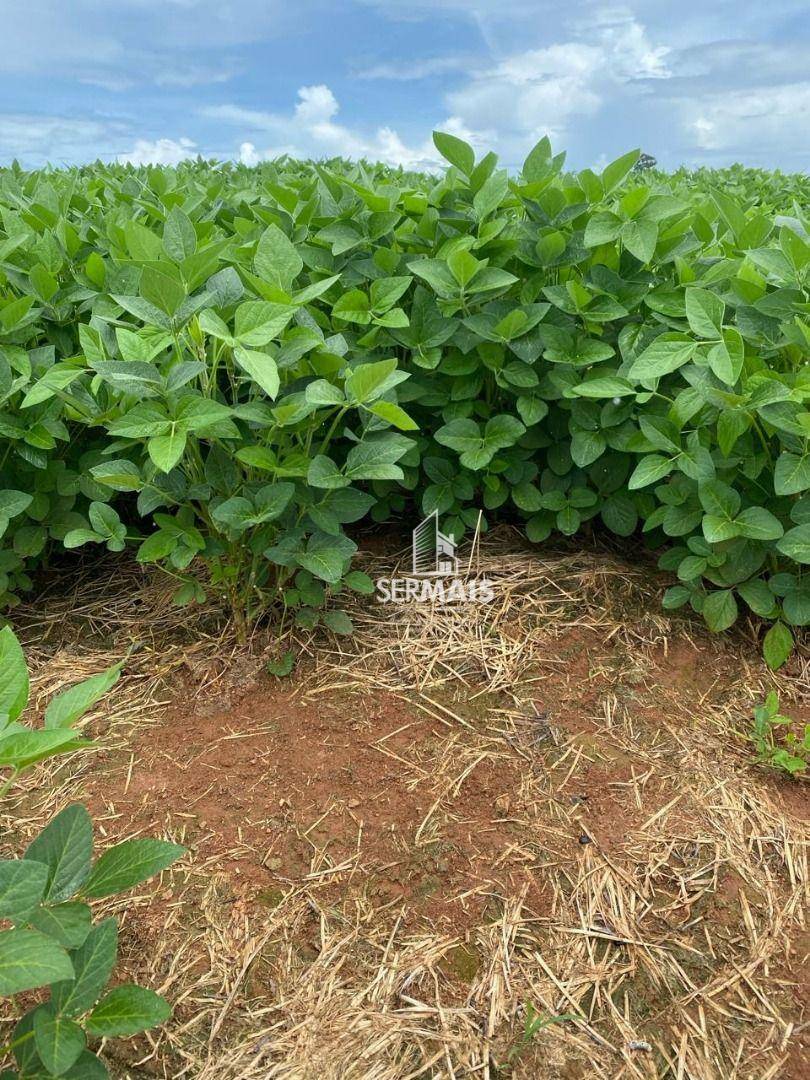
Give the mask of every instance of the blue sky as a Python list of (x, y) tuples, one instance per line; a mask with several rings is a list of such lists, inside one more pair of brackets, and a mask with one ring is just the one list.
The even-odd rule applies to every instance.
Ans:
[(28, 166), (116, 159), (173, 163), (187, 156), (233, 157), (251, 163), (285, 152), (306, 156), (364, 156), (419, 168), (437, 164), (429, 133), (435, 128), (453, 131), (517, 167), (536, 140), (547, 132), (575, 167), (598, 166), (637, 144), (666, 167), (734, 162), (805, 171), (810, 167), (810, 16), (806, 0), (686, 0), (619, 3), (529, 0), (90, 0), (0, 0), (0, 165), (16, 157)]

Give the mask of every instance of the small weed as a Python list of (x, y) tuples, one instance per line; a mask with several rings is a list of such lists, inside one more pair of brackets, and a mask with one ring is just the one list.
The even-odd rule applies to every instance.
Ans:
[(282, 654), (280, 658), (269, 660), (266, 664), (266, 669), (267, 673), (278, 678), (284, 678), (290, 675), (294, 666), (294, 655), (292, 651), (288, 650)]
[(577, 1018), (574, 1014), (568, 1013), (555, 1016), (538, 1013), (531, 1002), (527, 1002), (523, 1033), (509, 1052), (507, 1059), (508, 1064), (513, 1065), (529, 1046), (538, 1032), (553, 1024), (576, 1020)]
[(755, 762), (767, 765), (791, 776), (802, 774), (806, 770), (810, 756), (810, 725), (805, 725), (803, 738), (799, 739), (790, 728), (793, 722), (790, 717), (780, 714), (778, 696), (773, 690), (768, 695), (764, 704), (755, 709), (753, 724), (747, 737), (756, 750)]

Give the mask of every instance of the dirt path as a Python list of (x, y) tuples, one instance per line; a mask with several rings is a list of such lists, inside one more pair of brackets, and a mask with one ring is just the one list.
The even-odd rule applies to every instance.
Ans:
[[(358, 605), (354, 641), (299, 642), (299, 662), (291, 680), (262, 674), (264, 640), (225, 655), (222, 640), (176, 624), (148, 645), (108, 715), (97, 718), (109, 746), (101, 757), (61, 775), (48, 804), (82, 796), (106, 835), (163, 834), (190, 844), (187, 863), (128, 910), (122, 935), (125, 967), (175, 1000), (175, 1018), (154, 1044), (143, 1040), (125, 1047), (112, 1075), (216, 1078), (282, 1077), (291, 1080), (394, 1080), (463, 1077), (593, 1077), (799, 1078), (806, 1058), (806, 788), (751, 767), (738, 735), (767, 686), (779, 683), (786, 712), (808, 719), (804, 667), (775, 680), (745, 644), (709, 638), (663, 619), (628, 571), (564, 559), (544, 564), (521, 555), (502, 575), (503, 610), (436, 625), (420, 611), (390, 613)], [(51, 652), (44, 638), (38, 685), (44, 690), (76, 651), (70, 642)], [(93, 625), (120, 640), (124, 610), (110, 602)], [(525, 1033), (531, 1008), (549, 1022), (532, 1037)]]

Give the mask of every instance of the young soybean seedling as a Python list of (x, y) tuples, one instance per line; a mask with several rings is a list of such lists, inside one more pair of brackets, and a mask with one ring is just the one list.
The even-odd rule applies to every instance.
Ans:
[[(796, 776), (805, 772), (810, 758), (810, 725), (805, 726), (803, 738), (799, 739), (789, 728), (792, 724), (792, 718), (779, 713), (778, 694), (772, 690), (768, 695), (764, 704), (755, 709), (753, 725), (748, 737), (756, 749), (756, 762), (768, 765), (792, 776)], [(779, 728), (786, 729), (780, 738)]]
[(10, 770), (0, 790), (0, 796), (4, 795), (15, 781), (35, 764), (52, 757), (91, 747), (93, 743), (77, 734), (73, 727), (99, 699), (104, 696), (119, 679), (123, 662), (70, 688), (52, 699), (46, 709), (43, 729), (33, 729), (21, 723), (19, 718), (28, 704), (30, 684), (27, 666), (21, 646), (10, 628), (5, 626), (0, 632), (0, 769)]
[[(0, 1071), (0, 1080), (60, 1076), (70, 1080), (102, 1080), (109, 1075), (104, 1063), (87, 1048), (87, 1039), (132, 1035), (165, 1021), (172, 1012), (167, 1002), (152, 990), (127, 983), (104, 992), (116, 960), (118, 928), (115, 917), (93, 924), (90, 901), (126, 891), (167, 868), (186, 852), (180, 845), (154, 839), (126, 839), (92, 860), (92, 822), (86, 807), (74, 803), (58, 813), (26, 849), (21, 859), (0, 859), (0, 919), (11, 927), (0, 930), (0, 996), (5, 997), (48, 986), (51, 994), (28, 1010), (17, 1023), (8, 1042), (0, 1048), (0, 1069), (13, 1058), (17, 1066)], [(72, 726), (113, 686), (120, 676), (121, 663), (73, 687), (51, 700), (45, 712), (45, 729), (31, 729), (18, 721), (29, 700), (29, 675), (23, 652), (10, 628), (0, 630), (0, 765), (11, 770), (0, 794), (35, 763), (94, 744), (77, 736)]]

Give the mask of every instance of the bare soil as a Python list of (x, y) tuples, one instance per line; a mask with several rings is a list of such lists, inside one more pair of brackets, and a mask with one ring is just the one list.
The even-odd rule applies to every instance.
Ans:
[[(775, 684), (796, 724), (810, 721), (805, 659), (775, 678), (744, 639), (710, 639), (691, 624), (663, 619), (654, 599), (627, 593), (632, 574), (605, 560), (600, 576), (564, 560), (542, 568), (520, 554), (501, 615), (468, 627), (464, 618), (437, 634), (422, 612), (383, 613), (357, 603), (355, 641), (301, 640), (292, 678), (266, 676), (263, 662), (278, 646), (261, 635), (244, 651), (226, 637), (173, 622), (162, 639), (158, 630), (109, 709), (93, 722), (105, 739), (103, 754), (55, 778), (48, 808), (77, 797), (87, 801), (104, 841), (132, 835), (166, 835), (190, 846), (184, 865), (127, 904), (120, 903), (124, 973), (168, 993), (176, 1015), (160, 1035), (110, 1046), (108, 1060), (114, 1077), (275, 1078), (290, 1080), (450, 1080), (457, 1077), (800, 1079), (808, 1061), (807, 786), (753, 766), (741, 732), (767, 689)], [(42, 653), (36, 683), (43, 694), (77, 652), (63, 630), (55, 653), (38, 623)], [(93, 624), (107, 635), (86, 662), (118, 647), (125, 619), (110, 602)], [(406, 669), (421, 652), (437, 659), (429, 681)], [(529, 1005), (550, 1022), (532, 1037), (525, 1034)], [(140, 607), (157, 603), (145, 582)]]

